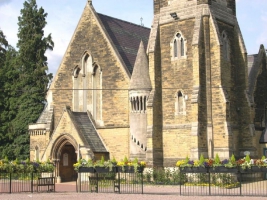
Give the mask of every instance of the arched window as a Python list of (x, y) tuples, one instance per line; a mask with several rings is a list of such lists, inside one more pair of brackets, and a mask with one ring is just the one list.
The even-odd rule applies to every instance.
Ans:
[(39, 161), (39, 147), (37, 145), (35, 148), (35, 160), (38, 161)]
[(139, 107), (139, 98), (137, 96), (136, 100), (137, 106), (136, 104), (136, 109), (138, 112), (140, 108)]
[(143, 97), (140, 97), (140, 111), (144, 111), (143, 106)]
[(144, 100), (144, 112), (146, 112), (146, 106), (147, 108), (146, 100), (147, 102), (147, 97), (145, 95)]
[(93, 67), (92, 76), (92, 111), (92, 115), (96, 121), (99, 120), (101, 120), (101, 113), (102, 107), (101, 102), (102, 97), (101, 86), (102, 76), (102, 72), (100, 68), (96, 63)]
[(229, 61), (230, 59), (230, 54), (229, 41), (226, 33), (225, 30), (222, 34), (223, 49), (223, 55), (224, 59)]
[(185, 39), (181, 38), (181, 56), (184, 56), (184, 40)]
[(93, 62), (92, 56), (87, 52), (85, 52), (81, 59), (81, 66), (77, 66), (74, 68), (73, 75), (73, 111), (78, 112), (85, 112), (89, 111), (93, 117), (96, 123), (100, 124), (102, 121), (102, 71), (101, 67), (97, 64)]
[(185, 96), (183, 95), (181, 91), (178, 91), (176, 95), (175, 110), (176, 115), (185, 115), (186, 112), (184, 111), (186, 111), (185, 106), (186, 108), (185, 103)]
[(173, 46), (174, 52), (174, 57), (178, 57), (178, 50), (177, 45), (177, 41), (175, 38)]
[(172, 53), (171, 51), (172, 56), (172, 60), (174, 60), (182, 58), (186, 58), (186, 40), (181, 33), (177, 33), (174, 37), (171, 43), (171, 47), (172, 51), (171, 49)]

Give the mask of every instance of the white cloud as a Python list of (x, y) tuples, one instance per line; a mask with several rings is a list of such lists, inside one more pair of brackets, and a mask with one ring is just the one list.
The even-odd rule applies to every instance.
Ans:
[(17, 7), (11, 4), (6, 4), (0, 7), (0, 20), (1, 18), (0, 24), (0, 28), (4, 33), (9, 43), (10, 44), (15, 47), (17, 42), (17, 33), (18, 25), (17, 27), (19, 13), (20, 9)]

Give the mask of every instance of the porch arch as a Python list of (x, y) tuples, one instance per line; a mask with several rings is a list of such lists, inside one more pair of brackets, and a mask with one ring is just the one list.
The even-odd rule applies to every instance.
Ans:
[(72, 181), (73, 181), (77, 178), (73, 166), (73, 164), (77, 162), (77, 154), (76, 154), (78, 147), (76, 140), (69, 134), (64, 134), (57, 138), (52, 147), (51, 153), (50, 156), (54, 161), (56, 165), (55, 174), (57, 178), (57, 182)]

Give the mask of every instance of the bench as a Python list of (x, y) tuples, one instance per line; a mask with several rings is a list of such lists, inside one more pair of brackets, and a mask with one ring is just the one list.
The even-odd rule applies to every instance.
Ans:
[(54, 191), (55, 193), (55, 177), (41, 177), (43, 178), (38, 178), (37, 183), (37, 192), (39, 191), (39, 187), (46, 186), (47, 186), (47, 192), (49, 192)]
[(117, 181), (115, 177), (106, 177), (98, 176), (98, 174), (95, 175), (97, 176), (89, 176), (90, 190), (91, 192), (95, 192), (98, 193), (98, 182), (104, 180), (109, 180), (113, 181), (114, 188), (114, 192), (120, 193), (120, 185), (118, 179)]

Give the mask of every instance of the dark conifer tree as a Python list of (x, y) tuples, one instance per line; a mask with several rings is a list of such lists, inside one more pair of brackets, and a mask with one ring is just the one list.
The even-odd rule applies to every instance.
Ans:
[(5, 96), (4, 91), (5, 76), (4, 65), (6, 58), (6, 54), (8, 43), (2, 30), (0, 30), (0, 144), (4, 137), (4, 133), (2, 130), (2, 128), (4, 121), (1, 116), (4, 111), (5, 108), (4, 101)]
[(1, 89), (0, 98), (2, 103), (0, 113), (0, 157), (4, 158), (6, 156), (10, 158), (14, 158), (13, 151), (14, 148), (13, 143), (14, 142), (12, 121), (16, 116), (18, 108), (17, 103), (17, 99), (19, 98), (19, 94), (16, 90), (16, 86), (19, 76), (19, 71), (16, 64), (16, 58), (17, 52), (12, 46), (8, 46), (6, 50), (5, 56), (5, 60), (0, 70)]
[(36, 122), (45, 105), (45, 98), (48, 86), (52, 78), (52, 74), (48, 74), (47, 58), (45, 55), (46, 50), (52, 50), (54, 45), (50, 33), (46, 38), (44, 35), (44, 29), (47, 23), (46, 20), (47, 14), (42, 7), (38, 8), (35, 0), (26, 0), (23, 5), (24, 6), (21, 10), (21, 15), (18, 19), (18, 24), (19, 28), (18, 33), (18, 53), (15, 64), (16, 64), (16, 72), (19, 72), (19, 76), (15, 85), (13, 86), (17, 96), (18, 97), (11, 107), (18, 109), (15, 117), (12, 121), (10, 128), (9, 136), (13, 139), (13, 156), (22, 159), (29, 157), (29, 142), (28, 125)]

